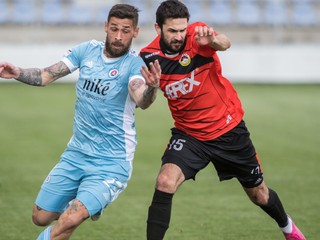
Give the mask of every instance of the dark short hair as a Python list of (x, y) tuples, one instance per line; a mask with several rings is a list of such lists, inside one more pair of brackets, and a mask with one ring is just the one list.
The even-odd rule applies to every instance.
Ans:
[(115, 17), (121, 19), (130, 19), (133, 21), (133, 25), (135, 28), (138, 24), (139, 14), (139, 9), (131, 5), (127, 4), (116, 4), (110, 9), (107, 20), (110, 21), (111, 17)]
[(189, 11), (185, 4), (184, 4), (178, 0), (166, 0), (161, 3), (158, 8), (156, 12), (156, 22), (161, 29), (163, 25), (167, 18), (187, 18), (187, 21), (189, 21), (190, 15)]

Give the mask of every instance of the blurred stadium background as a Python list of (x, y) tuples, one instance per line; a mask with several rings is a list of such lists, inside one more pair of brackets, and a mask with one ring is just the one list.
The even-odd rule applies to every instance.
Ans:
[[(234, 82), (275, 83), (320, 83), (320, 0), (184, 0), (183, 2), (189, 7), (191, 14), (191, 22), (199, 20), (213, 26), (219, 32), (224, 33), (230, 37), (233, 44), (232, 48), (225, 53), (219, 54), (222, 61), (224, 74)], [(104, 1), (96, 0), (0, 0), (0, 61), (8, 61), (23, 67), (44, 67), (59, 60), (67, 49), (80, 42), (92, 39), (102, 40), (106, 37), (103, 28), (103, 23), (111, 6), (117, 3), (131, 3), (140, 9), (140, 21), (141, 31), (133, 46), (137, 51), (155, 37), (153, 25), (155, 19), (155, 11), (161, 0), (129, 0), (125, 1), (113, 0)], [(77, 76), (73, 75), (67, 79), (72, 81)]]
[[(320, 226), (319, 203), (319, 155), (320, 83), (320, 0), (182, 0), (188, 5), (192, 15), (191, 21), (198, 20), (204, 21), (231, 38), (232, 48), (225, 52), (219, 52), (224, 74), (233, 82), (246, 83), (286, 83), (286, 85), (275, 85), (237, 84), (237, 90), (246, 110), (246, 121), (252, 130), (252, 137), (263, 161), (267, 182), (279, 192), (288, 210), (293, 216), (309, 240), (318, 240)], [(34, 239), (42, 229), (32, 225), (30, 215), (34, 199), (43, 179), (56, 162), (70, 136), (72, 129), (73, 106), (75, 97), (73, 84), (55, 84), (45, 89), (31, 88), (23, 84), (3, 84), (0, 88), (0, 110), (1, 114), (0, 129), (2, 140), (0, 146), (0, 211), (2, 215), (0, 222), (0, 240)], [(103, 40), (105, 36), (103, 24), (110, 7), (116, 3), (131, 3), (141, 9), (141, 31), (133, 46), (137, 51), (154, 38), (155, 10), (161, 1), (155, 0), (135, 0), (129, 1), (107, 0), (0, 0), (0, 61), (8, 61), (22, 67), (45, 67), (60, 60), (65, 51), (75, 44), (92, 39)], [(281, 234), (270, 219), (249, 202), (236, 181), (229, 181), (222, 184), (213, 181), (212, 168), (207, 168), (196, 180), (184, 186), (175, 198), (175, 212), (167, 239), (184, 239), (205, 240), (209, 234), (220, 240), (240, 239), (255, 240), (262, 234), (265, 240), (281, 239)], [(95, 239), (144, 239), (145, 230), (146, 210), (153, 192), (154, 180), (158, 170), (161, 155), (169, 137), (172, 121), (164, 100), (160, 94), (154, 106), (147, 111), (137, 111), (137, 126), (139, 141), (135, 163), (135, 172), (129, 187), (109, 209), (101, 221), (84, 223), (75, 234), (74, 240)], [(66, 82), (75, 80), (77, 73), (65, 78)], [(214, 202), (206, 201), (213, 196)], [(199, 207), (190, 207), (197, 203)], [(214, 214), (209, 213), (210, 208)]]

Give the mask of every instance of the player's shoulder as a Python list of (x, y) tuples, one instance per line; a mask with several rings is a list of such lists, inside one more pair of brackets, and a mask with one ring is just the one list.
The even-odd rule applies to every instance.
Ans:
[(134, 58), (139, 57), (137, 53), (134, 49), (130, 49), (128, 53), (128, 56)]
[(134, 62), (138, 62), (142, 61), (142, 59), (134, 49), (130, 49), (124, 58), (126, 62), (127, 61)]
[(83, 52), (84, 53), (93, 49), (103, 48), (103, 42), (95, 40), (88, 40), (90, 41), (85, 41), (78, 44), (73, 47), (72, 50), (73, 51)]
[(91, 40), (90, 40), (84, 43), (86, 45), (88, 46), (86, 47), (93, 48), (103, 48), (104, 46), (104, 41), (100, 41), (93, 39)]
[(142, 59), (137, 53), (134, 49), (130, 49), (128, 53), (127, 52), (127, 57), (123, 58), (126, 60), (124, 61), (130, 62), (131, 65), (136, 65), (136, 64), (140, 66), (141, 64), (145, 64), (144, 63)]

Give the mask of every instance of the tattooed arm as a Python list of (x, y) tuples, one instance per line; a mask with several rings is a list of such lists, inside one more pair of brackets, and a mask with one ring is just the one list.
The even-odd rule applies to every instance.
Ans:
[(26, 69), (20, 68), (9, 63), (4, 62), (0, 62), (0, 77), (9, 79), (13, 78), (23, 83), (35, 86), (45, 86), (49, 84), (57, 79), (62, 77), (70, 73), (69, 68), (61, 61), (48, 67), (42, 69), (36, 68), (28, 68)]
[(146, 81), (146, 83), (141, 79), (138, 78), (131, 81), (129, 85), (129, 93), (136, 103), (138, 107), (142, 109), (146, 109), (147, 108), (153, 103), (156, 98), (157, 90), (159, 86), (161, 73), (161, 68), (157, 59), (154, 63), (150, 63), (150, 72), (146, 66), (143, 66), (141, 70), (141, 74), (142, 74)]
[(142, 109), (146, 109), (147, 108), (153, 103), (156, 98), (157, 89), (158, 88), (154, 87), (147, 86), (143, 80), (138, 78), (133, 80), (132, 80), (129, 85), (129, 92), (131, 96), (136, 103), (138, 107)]

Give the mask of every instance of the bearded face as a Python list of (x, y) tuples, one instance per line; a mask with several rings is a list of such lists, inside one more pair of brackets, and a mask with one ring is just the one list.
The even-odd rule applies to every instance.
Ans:
[(133, 40), (138, 34), (139, 28), (133, 25), (133, 20), (129, 19), (122, 19), (114, 17), (111, 17), (109, 21), (105, 23), (105, 30), (107, 34), (106, 37), (104, 53), (107, 57), (114, 58), (120, 57), (127, 53), (131, 46)]
[(115, 58), (120, 57), (127, 53), (129, 51), (132, 41), (132, 40), (125, 44), (118, 40), (114, 40), (112, 43), (112, 41), (107, 35), (105, 45), (105, 50), (107, 54), (108, 57)]
[(161, 35), (161, 39), (164, 46), (167, 52), (174, 54), (177, 53), (181, 52), (185, 45), (185, 38), (180, 39), (182, 40), (172, 39), (166, 39), (165, 35), (162, 31)]
[(168, 18), (170, 19), (166, 19), (166, 20), (162, 26), (156, 25), (156, 30), (159, 35), (160, 35), (162, 47), (165, 48), (165, 51), (171, 54), (173, 54), (181, 52), (185, 46), (186, 42), (187, 31), (188, 21), (186, 18)]

